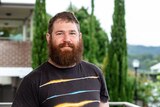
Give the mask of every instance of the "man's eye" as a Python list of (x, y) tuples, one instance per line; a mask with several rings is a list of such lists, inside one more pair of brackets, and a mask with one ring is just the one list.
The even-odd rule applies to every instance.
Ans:
[(71, 37), (72, 36), (76, 36), (77, 35), (76, 32), (70, 32)]
[(64, 34), (60, 32), (55, 35), (60, 35)]
[(72, 32), (73, 33), (69, 33), (72, 35), (76, 35), (76, 33)]

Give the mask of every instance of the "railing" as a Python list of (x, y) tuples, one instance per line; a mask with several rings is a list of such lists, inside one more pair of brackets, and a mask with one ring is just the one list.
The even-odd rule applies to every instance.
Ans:
[[(112, 106), (118, 106), (131, 107), (140, 107), (140, 106), (132, 104), (133, 103), (123, 102), (109, 102), (109, 105)], [(13, 103), (9, 102), (0, 102), (0, 107), (11, 107), (11, 104)]]
[(12, 103), (10, 102), (0, 102), (0, 107), (11, 107)]
[(127, 102), (109, 102), (109, 105), (112, 106), (118, 106), (131, 107), (140, 107), (140, 106)]

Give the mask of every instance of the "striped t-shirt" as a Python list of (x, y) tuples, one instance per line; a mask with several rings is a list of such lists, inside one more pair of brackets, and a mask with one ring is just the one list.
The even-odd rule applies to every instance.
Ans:
[(47, 62), (43, 64), (28, 75), (24, 78), (19, 88), (14, 101), (12, 107), (99, 107), (99, 102), (107, 102), (109, 97), (104, 78), (100, 69), (94, 65), (87, 62), (81, 61), (80, 63), (73, 67), (69, 68), (58, 68)]

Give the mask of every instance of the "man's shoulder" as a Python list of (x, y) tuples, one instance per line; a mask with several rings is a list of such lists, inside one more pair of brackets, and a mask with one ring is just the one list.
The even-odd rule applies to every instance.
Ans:
[(44, 62), (44, 63), (38, 66), (37, 68), (33, 69), (33, 71), (32, 71), (27, 75), (23, 78), (35, 79), (38, 78), (41, 74), (41, 72), (45, 70), (47, 63), (48, 62)]
[(89, 66), (94, 66), (94, 64), (90, 62), (83, 60), (82, 59), (81, 64)]
[(97, 70), (100, 71), (100, 68), (96, 65), (90, 62), (84, 61), (85, 60), (81, 61), (81, 65), (89, 69), (93, 69), (97, 71)]

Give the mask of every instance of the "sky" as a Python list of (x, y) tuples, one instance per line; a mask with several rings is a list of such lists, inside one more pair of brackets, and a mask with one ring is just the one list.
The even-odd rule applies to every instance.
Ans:
[[(135, 45), (154, 46), (160, 46), (160, 11), (159, 13), (160, 8), (159, 3), (160, 5), (160, 0), (125, 0), (125, 11), (126, 31), (127, 43), (130, 44)], [(105, 30), (109, 37), (110, 39), (111, 28), (112, 22), (112, 18), (114, 7), (114, 0), (95, 0), (95, 9), (94, 13), (98, 20), (100, 21), (101, 27)], [(71, 1), (72, 3), (72, 5), (77, 6), (75, 7), (80, 8), (83, 6), (86, 8), (88, 8), (88, 12), (91, 13), (91, 0), (46, 0), (46, 12), (53, 16), (54, 15), (59, 12), (64, 11), (67, 9), (70, 3)], [(8, 2), (33, 3), (36, 1), (34, 0), (0, 0), (3, 2)]]

